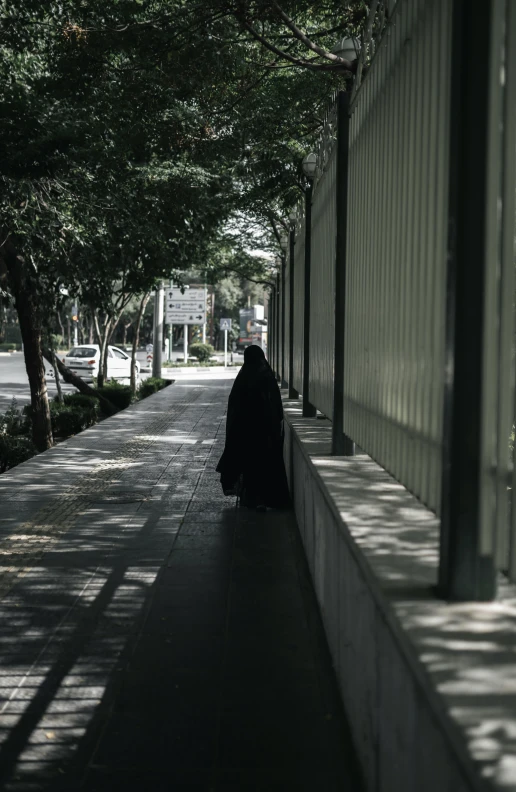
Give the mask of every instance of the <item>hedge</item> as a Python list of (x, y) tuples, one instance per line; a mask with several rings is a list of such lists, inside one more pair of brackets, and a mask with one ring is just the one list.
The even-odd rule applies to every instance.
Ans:
[(115, 381), (111, 381), (102, 387), (96, 389), (100, 395), (104, 396), (117, 410), (122, 410), (130, 406), (133, 400), (133, 395), (130, 386), (121, 384)]
[(142, 399), (147, 397), (169, 385), (173, 383), (171, 380), (158, 377), (151, 377), (142, 382), (138, 390), (138, 398)]

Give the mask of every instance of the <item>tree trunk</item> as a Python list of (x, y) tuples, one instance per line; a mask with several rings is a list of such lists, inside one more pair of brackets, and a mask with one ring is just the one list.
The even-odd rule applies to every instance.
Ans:
[(55, 351), (56, 350), (52, 350), (52, 366), (53, 366), (56, 385), (59, 404), (63, 404), (64, 402), (62, 390), (59, 371), (57, 365), (57, 357)]
[(62, 318), (59, 311), (57, 311), (57, 317), (59, 326), (61, 333), (62, 338), (64, 343), (65, 336), (65, 332), (62, 320)]
[(99, 324), (98, 315), (94, 311), (94, 317), (95, 325), (100, 347), (99, 372), (97, 382), (99, 388), (103, 386), (107, 377), (108, 344), (108, 340), (111, 322), (106, 315), (103, 330), (101, 333), (100, 322)]
[(94, 325), (92, 317), (90, 320), (89, 327), (89, 338), (88, 343), (90, 344), (94, 344)]
[(150, 291), (144, 295), (141, 301), (135, 325), (132, 349), (131, 364), (131, 371), (130, 384), (132, 392), (136, 393), (136, 353), (138, 347), (141, 323), (146, 307), (150, 297)]
[(71, 326), (70, 319), (71, 318), (67, 317), (67, 347), (69, 351), (71, 348)]
[(26, 263), (16, 250), (10, 238), (3, 234), (4, 241), (0, 253), (7, 272), (10, 292), (13, 295), (22, 337), (25, 362), (31, 394), (32, 439), (38, 451), (44, 451), (53, 445), (50, 410), (45, 375), (45, 369), (41, 349), (42, 329), (38, 306), (38, 293)]
[[(108, 415), (115, 414), (116, 410), (112, 403), (102, 395), (95, 389), (91, 387), (80, 377), (76, 375), (64, 364), (56, 357), (55, 358), (58, 370), (64, 381), (75, 386), (79, 391), (85, 395), (96, 397), (99, 401), (104, 412)], [(52, 364), (52, 352), (47, 349), (43, 349), (43, 356)]]
[(123, 346), (125, 347), (127, 344), (127, 335), (128, 329), (132, 326), (133, 322), (131, 320), (130, 322), (124, 323), (123, 326)]

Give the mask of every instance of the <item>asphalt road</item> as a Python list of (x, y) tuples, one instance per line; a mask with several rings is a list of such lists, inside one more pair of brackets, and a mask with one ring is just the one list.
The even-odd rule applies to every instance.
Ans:
[[(0, 355), (0, 412), (4, 412), (11, 405), (13, 397), (16, 401), (18, 406), (22, 406), (26, 404), (30, 403), (30, 395), (28, 379), (26, 372), (23, 354), (19, 352), (8, 356)], [(57, 391), (54, 380), (49, 377), (47, 384), (50, 398), (56, 395)], [(73, 386), (62, 383), (63, 392), (74, 392), (77, 390)], [(141, 364), (145, 366), (146, 356), (145, 352), (140, 352), (137, 357)], [(142, 374), (142, 379), (146, 378), (147, 374)]]
[[(28, 380), (26, 372), (23, 354), (19, 352), (8, 356), (0, 355), (0, 412), (4, 412), (11, 404), (14, 397), (19, 407), (30, 403), (30, 396)], [(57, 392), (54, 380), (49, 377), (47, 384), (50, 398), (54, 397)], [(137, 352), (137, 358), (143, 368), (147, 363), (147, 356), (145, 351)], [(72, 392), (76, 390), (73, 386), (62, 383), (63, 392)], [(173, 359), (182, 361), (183, 357), (182, 352), (173, 350)], [(196, 378), (205, 378), (209, 376), (209, 372), (203, 377), (201, 373), (194, 374), (193, 369), (191, 373)], [(235, 354), (233, 359), (240, 362), (243, 360), (243, 355)], [(142, 380), (148, 377), (149, 373), (142, 372), (141, 376)], [(219, 359), (223, 361), (223, 355), (218, 355)], [(218, 374), (223, 377), (223, 372), (219, 370)], [(234, 375), (228, 371), (228, 377)]]

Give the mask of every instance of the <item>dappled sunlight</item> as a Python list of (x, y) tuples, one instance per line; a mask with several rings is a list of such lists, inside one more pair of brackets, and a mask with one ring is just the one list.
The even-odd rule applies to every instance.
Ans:
[(439, 535), (439, 522), (435, 515), (367, 455), (346, 458), (312, 453), (318, 442), (330, 444), (329, 428), (294, 420), (292, 426), (310, 459), (323, 486), (317, 495), (333, 505), (339, 514), (343, 524), (362, 553), (383, 596), (381, 609), (394, 612), (402, 629), (396, 633), (396, 642), (406, 647), (409, 657), (414, 657), (414, 649), (442, 700), (442, 704), (464, 731), (471, 755), (483, 764), (483, 774), (503, 788), (514, 789), (516, 785), (516, 606), (516, 587), (500, 577), (498, 601), (489, 603), (446, 603), (436, 597)]

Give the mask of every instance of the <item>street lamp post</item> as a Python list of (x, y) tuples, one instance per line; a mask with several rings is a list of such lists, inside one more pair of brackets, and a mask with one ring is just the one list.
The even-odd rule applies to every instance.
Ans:
[(314, 177), (317, 166), (317, 156), (311, 152), (303, 159), (303, 170), (309, 181), (305, 190), (305, 257), (304, 280), (304, 328), (303, 351), (303, 388), (302, 392), (303, 408), (303, 417), (316, 417), (316, 408), (309, 402), (309, 369), (310, 347), (310, 296), (311, 274), (311, 216), (313, 188), (311, 182)]
[(286, 253), (288, 245), (288, 238), (286, 234), (283, 234), (280, 239), (281, 254), (280, 258), (281, 264), (281, 388), (287, 388), (288, 384), (286, 380), (285, 350), (286, 342), (285, 332), (286, 328), (286, 280)]
[(295, 225), (297, 216), (296, 212), (292, 212), (289, 217), (290, 222), (289, 245), (289, 303), (290, 307), (289, 314), (289, 362), (288, 366), (289, 372), (289, 398), (296, 399), (300, 396), (298, 392), (294, 387), (293, 382), (294, 356), (294, 323), (295, 301), (295, 285), (294, 281), (295, 275), (294, 259), (295, 253)]

